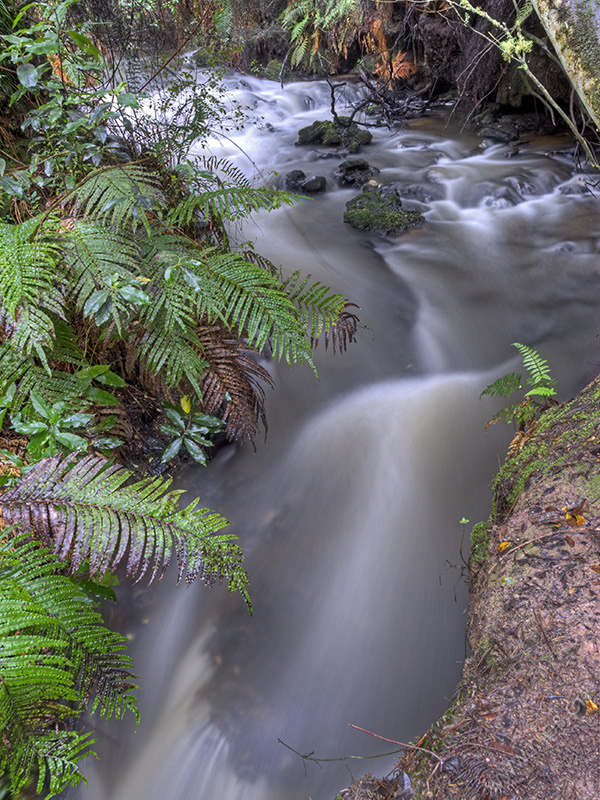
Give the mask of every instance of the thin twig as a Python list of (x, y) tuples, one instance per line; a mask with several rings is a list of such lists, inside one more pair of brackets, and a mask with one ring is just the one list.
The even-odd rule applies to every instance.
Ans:
[(429, 749), (414, 745), (405, 743), (385, 737), (353, 724), (349, 723), (349, 727), (361, 731), (381, 740), (399, 745), (403, 749), (409, 749), (424, 752), (434, 757), (440, 764), (443, 763), (443, 759), (437, 754)]

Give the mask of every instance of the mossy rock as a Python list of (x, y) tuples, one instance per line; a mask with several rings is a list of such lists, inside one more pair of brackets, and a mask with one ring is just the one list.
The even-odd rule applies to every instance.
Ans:
[(338, 117), (338, 122), (316, 120), (313, 124), (299, 130), (297, 145), (312, 144), (322, 144), (328, 146), (340, 146), (345, 148), (351, 153), (356, 153), (364, 145), (370, 143), (372, 136), (370, 132), (362, 129), (347, 117)]
[(424, 218), (419, 212), (402, 210), (402, 201), (400, 195), (395, 191), (375, 190), (377, 191), (365, 191), (346, 203), (346, 210), (344, 214), (344, 221), (361, 231), (373, 231), (383, 233), (400, 233), (409, 228), (423, 224)]
[[(271, 59), (264, 69), (264, 74), (266, 78), (275, 81), (280, 81), (280, 75), (282, 75), (282, 62), (275, 59)], [(284, 69), (283, 73), (283, 77), (285, 77), (286, 72)]]

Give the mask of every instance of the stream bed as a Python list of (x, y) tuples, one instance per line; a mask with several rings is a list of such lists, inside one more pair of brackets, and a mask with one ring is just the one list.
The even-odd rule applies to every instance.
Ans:
[[(399, 130), (373, 129), (374, 141), (359, 154), (379, 169), (380, 184), (399, 183), (406, 207), (423, 213), (426, 225), (398, 237), (361, 233), (342, 222), (345, 205), (359, 190), (339, 188), (333, 173), (345, 156), (321, 146), (296, 147), (297, 129), (329, 115), (330, 95), (327, 83), (277, 83), (235, 76), (227, 80), (231, 94), (253, 111), (255, 123), (212, 144), (213, 153), (230, 160), (250, 178), (281, 187), (284, 174), (296, 169), (327, 178), (327, 191), (297, 206), (259, 215), (231, 235), (255, 241), (257, 250), (289, 273), (297, 268), (332, 287), (360, 307), (358, 340), (343, 354), (317, 349), (318, 381), (307, 366), (269, 365), (277, 386), (268, 399), (269, 438), (256, 449), (225, 447), (207, 468), (189, 468), (179, 482), (203, 504), (228, 516), (245, 552), (255, 613), (249, 618), (242, 601), (222, 588), (175, 588), (173, 574), (139, 598), (138, 624), (131, 630), (133, 656), (141, 681), (142, 723), (136, 733), (125, 724), (99, 730), (101, 761), (87, 770), (91, 785), (70, 795), (95, 800), (329, 800), (354, 777), (369, 772), (382, 775), (393, 766), (393, 755), (370, 761), (361, 758), (390, 751), (395, 747), (348, 726), (353, 724), (390, 739), (408, 741), (419, 736), (448, 705), (464, 662), (467, 591), (461, 560), (462, 517), (470, 519), (462, 549), (466, 558), (470, 525), (489, 516), (490, 482), (503, 457), (512, 431), (503, 423), (485, 430), (485, 423), (500, 406), (479, 394), (496, 377), (519, 368), (512, 341), (535, 347), (548, 361), (563, 399), (577, 391), (598, 371), (598, 204), (583, 173), (577, 172), (567, 141), (549, 139), (523, 144), (517, 152), (461, 132), (448, 119), (447, 109), (438, 109)], [(305, 762), (298, 753), (335, 761)]]

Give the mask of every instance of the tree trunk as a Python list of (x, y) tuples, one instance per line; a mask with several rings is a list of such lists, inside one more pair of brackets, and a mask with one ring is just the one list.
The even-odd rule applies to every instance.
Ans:
[(557, 3), (552, 0), (532, 0), (533, 5), (580, 100), (596, 127), (600, 131), (600, 0), (563, 0)]

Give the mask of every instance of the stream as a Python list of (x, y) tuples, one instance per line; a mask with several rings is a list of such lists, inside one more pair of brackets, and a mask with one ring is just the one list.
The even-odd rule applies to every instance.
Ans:
[[(141, 685), (141, 727), (96, 725), (101, 761), (84, 767), (90, 786), (69, 795), (89, 800), (327, 800), (366, 771), (381, 775), (393, 768), (393, 755), (374, 760), (351, 759), (394, 751), (394, 745), (349, 727), (350, 723), (392, 740), (413, 741), (447, 708), (464, 662), (467, 589), (461, 564), (462, 517), (469, 519), (462, 551), (466, 559), (471, 525), (489, 516), (491, 480), (505, 454), (512, 430), (504, 423), (485, 429), (485, 424), (502, 404), (479, 395), (488, 383), (520, 366), (512, 341), (535, 347), (548, 361), (563, 399), (577, 391), (598, 372), (598, 204), (574, 162), (566, 139), (538, 139), (513, 151), (462, 132), (449, 119), (449, 109), (436, 109), (399, 130), (373, 129), (374, 140), (358, 154), (380, 169), (378, 182), (401, 184), (405, 207), (423, 212), (426, 224), (399, 237), (360, 233), (343, 222), (344, 204), (360, 190), (339, 188), (333, 175), (343, 156), (320, 146), (295, 147), (297, 129), (329, 116), (330, 96), (326, 82), (279, 84), (256, 78), (231, 76), (228, 90), (255, 114), (255, 123), (213, 143), (212, 150), (254, 178), (281, 187), (284, 174), (295, 169), (327, 178), (327, 191), (295, 207), (261, 214), (231, 234), (239, 240), (254, 239), (258, 251), (289, 272), (300, 268), (360, 306), (358, 341), (342, 354), (317, 348), (318, 380), (307, 366), (269, 365), (277, 386), (268, 399), (269, 437), (252, 448), (224, 447), (207, 469), (189, 467), (179, 484), (230, 519), (245, 551), (255, 614), (223, 588), (174, 587), (174, 575), (137, 597), (137, 623), (131, 630), (133, 656)], [(304, 762), (299, 753), (333, 761)]]

